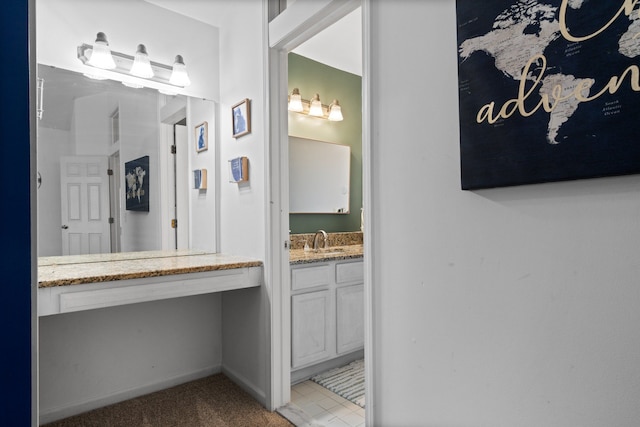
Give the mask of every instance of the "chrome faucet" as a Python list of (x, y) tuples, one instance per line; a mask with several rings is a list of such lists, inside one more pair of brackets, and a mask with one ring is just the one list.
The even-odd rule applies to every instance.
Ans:
[(325, 249), (329, 248), (328, 236), (326, 232), (323, 230), (318, 230), (315, 235), (314, 237), (313, 244), (313, 249), (315, 250), (319, 249), (318, 241), (320, 236), (322, 236), (324, 240), (324, 247)]

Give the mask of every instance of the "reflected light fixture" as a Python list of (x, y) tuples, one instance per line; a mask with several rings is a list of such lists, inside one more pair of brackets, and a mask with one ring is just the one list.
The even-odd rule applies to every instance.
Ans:
[(101, 32), (98, 32), (90, 57), (87, 63), (92, 66), (98, 68), (110, 70), (117, 68), (111, 52), (105, 33)]
[(332, 103), (328, 106), (321, 103), (319, 94), (316, 93), (311, 100), (302, 99), (298, 88), (294, 88), (292, 92), (289, 96), (288, 105), (288, 110), (310, 116), (327, 119), (331, 121), (340, 121), (344, 120), (341, 110), (341, 107), (337, 99), (334, 99)]
[(334, 99), (332, 103), (330, 104), (329, 109), (329, 113), (328, 120), (333, 121), (341, 121), (343, 120), (343, 116), (341, 111), (341, 107), (339, 104), (338, 100)]
[(303, 105), (302, 103), (302, 99), (298, 88), (294, 88), (291, 95), (290, 96), (289, 100), (288, 109), (289, 111), (300, 112), (304, 111)]
[(316, 93), (310, 102), (309, 115), (313, 116), (320, 117), (324, 116), (322, 105), (320, 101), (319, 94)]
[[(176, 55), (173, 66), (151, 61), (144, 44), (139, 44), (134, 56), (110, 50), (105, 33), (99, 32), (94, 45), (82, 43), (77, 49), (77, 57), (84, 65), (128, 76), (128, 78), (123, 77), (117, 78), (108, 73), (87, 71), (85, 75), (103, 79), (110, 78), (120, 81), (131, 87), (144, 87), (146, 83), (142, 79), (168, 86), (161, 89), (169, 93), (176, 93), (176, 89), (185, 87), (191, 84), (182, 55)], [(150, 83), (149, 87), (159, 88)]]
[(154, 76), (150, 61), (146, 48), (144, 44), (139, 44), (134, 58), (133, 64), (130, 70), (131, 75), (143, 78), (150, 78)]

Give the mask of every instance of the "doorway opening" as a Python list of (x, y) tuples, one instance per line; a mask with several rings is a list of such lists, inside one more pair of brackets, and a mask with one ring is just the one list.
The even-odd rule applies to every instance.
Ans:
[[(278, 408), (292, 400), (291, 385), (299, 381), (299, 377), (292, 377), (292, 305), (291, 278), (288, 247), (290, 227), (289, 214), (289, 120), (285, 111), (281, 111), (287, 100), (284, 94), (290, 94), (288, 55), (301, 45), (354, 11), (364, 19), (367, 1), (338, 2), (334, 1), (296, 23), (294, 17), (295, 13), (304, 13), (300, 7), (295, 12), (296, 3), (290, 6), (291, 13), (285, 18), (287, 10), (270, 23), (270, 93), (270, 107), (273, 112), (270, 123), (271, 149), (271, 160), (272, 180), (271, 184), (272, 204), (269, 214), (270, 218), (271, 262), (267, 275), (273, 284), (272, 309), (272, 379), (272, 406)], [(367, 211), (369, 185), (367, 161), (368, 145), (367, 118), (368, 110), (365, 102), (367, 98), (366, 73), (362, 72), (361, 92), (362, 110), (362, 205)], [(364, 257), (364, 291), (363, 300), (365, 345), (363, 354), (370, 354), (371, 342), (371, 331), (370, 308), (371, 294), (369, 276), (370, 264), (365, 244)], [(367, 400), (371, 394), (370, 366), (365, 367), (365, 385)], [(366, 48), (361, 48), (363, 70), (365, 66)], [(360, 227), (360, 206), (351, 206), (357, 213)], [(299, 22), (314, 22), (310, 27)], [(359, 30), (365, 37), (367, 32)], [(367, 46), (366, 41), (359, 46)], [(365, 412), (371, 413), (368, 407)], [(285, 240), (284, 251), (282, 244)]]
[[(300, 93), (303, 99), (309, 99), (318, 92), (322, 104), (338, 103), (341, 107), (342, 121), (327, 120), (292, 111), (288, 112), (289, 160), (289, 223), (292, 251), (299, 247), (304, 236), (324, 230), (333, 243), (339, 235), (347, 243), (362, 243), (361, 215), (362, 199), (362, 11), (358, 8), (295, 48), (287, 56), (288, 93)], [(350, 426), (359, 426), (365, 423), (364, 368), (364, 292), (362, 259), (326, 261), (332, 277), (347, 269), (355, 273), (349, 280), (331, 280), (322, 286), (306, 289), (298, 289), (297, 274), (307, 271), (304, 266), (292, 265), (291, 328), (291, 404), (302, 411), (310, 424), (335, 421)]]

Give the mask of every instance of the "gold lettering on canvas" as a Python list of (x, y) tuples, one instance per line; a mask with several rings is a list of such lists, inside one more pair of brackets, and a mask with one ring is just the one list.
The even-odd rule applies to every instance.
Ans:
[[(499, 108), (493, 100), (480, 108), (476, 116), (476, 122), (481, 123), (485, 121), (490, 124), (494, 124), (500, 120), (506, 119), (517, 113), (524, 117), (528, 117), (534, 114), (542, 108), (546, 113), (552, 113), (561, 102), (569, 100), (574, 103), (584, 103), (594, 101), (607, 93), (614, 94), (622, 87), (624, 81), (628, 78), (630, 88), (635, 92), (640, 92), (640, 67), (633, 65), (629, 66), (619, 75), (613, 75), (605, 85), (595, 94), (590, 93), (594, 83), (594, 79), (585, 79), (575, 80), (570, 87), (564, 87), (560, 84), (555, 84), (543, 91), (541, 90), (547, 69), (547, 60), (544, 55), (540, 54), (531, 57), (523, 69), (520, 79), (517, 97), (507, 101)], [(576, 36), (571, 33), (566, 17), (568, 0), (562, 0), (559, 12), (559, 20), (560, 32), (564, 38), (570, 42), (580, 42), (594, 38), (603, 33), (607, 29), (623, 14), (630, 17), (640, 0), (625, 0), (620, 8), (616, 13), (607, 23), (594, 33), (582, 36)], [(527, 108), (526, 101), (532, 101), (536, 104)], [(535, 99), (534, 92), (537, 88), (539, 99)], [(527, 83), (531, 84), (527, 90)]]
[(602, 27), (597, 31), (591, 34), (581, 37), (577, 37), (571, 34), (566, 22), (566, 15), (568, 4), (568, 0), (562, 0), (559, 12), (559, 16), (560, 30), (563, 37), (569, 41), (578, 42), (588, 40), (602, 33), (614, 23), (620, 16), (623, 12), (628, 17), (632, 15), (633, 10), (638, 3), (639, 0), (625, 0), (623, 4), (616, 14)]

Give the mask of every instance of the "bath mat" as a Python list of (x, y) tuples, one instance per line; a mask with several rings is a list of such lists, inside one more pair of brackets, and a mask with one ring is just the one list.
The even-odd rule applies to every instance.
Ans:
[(359, 406), (365, 408), (364, 373), (364, 358), (353, 362), (345, 366), (333, 369), (315, 376), (311, 378), (311, 380)]

